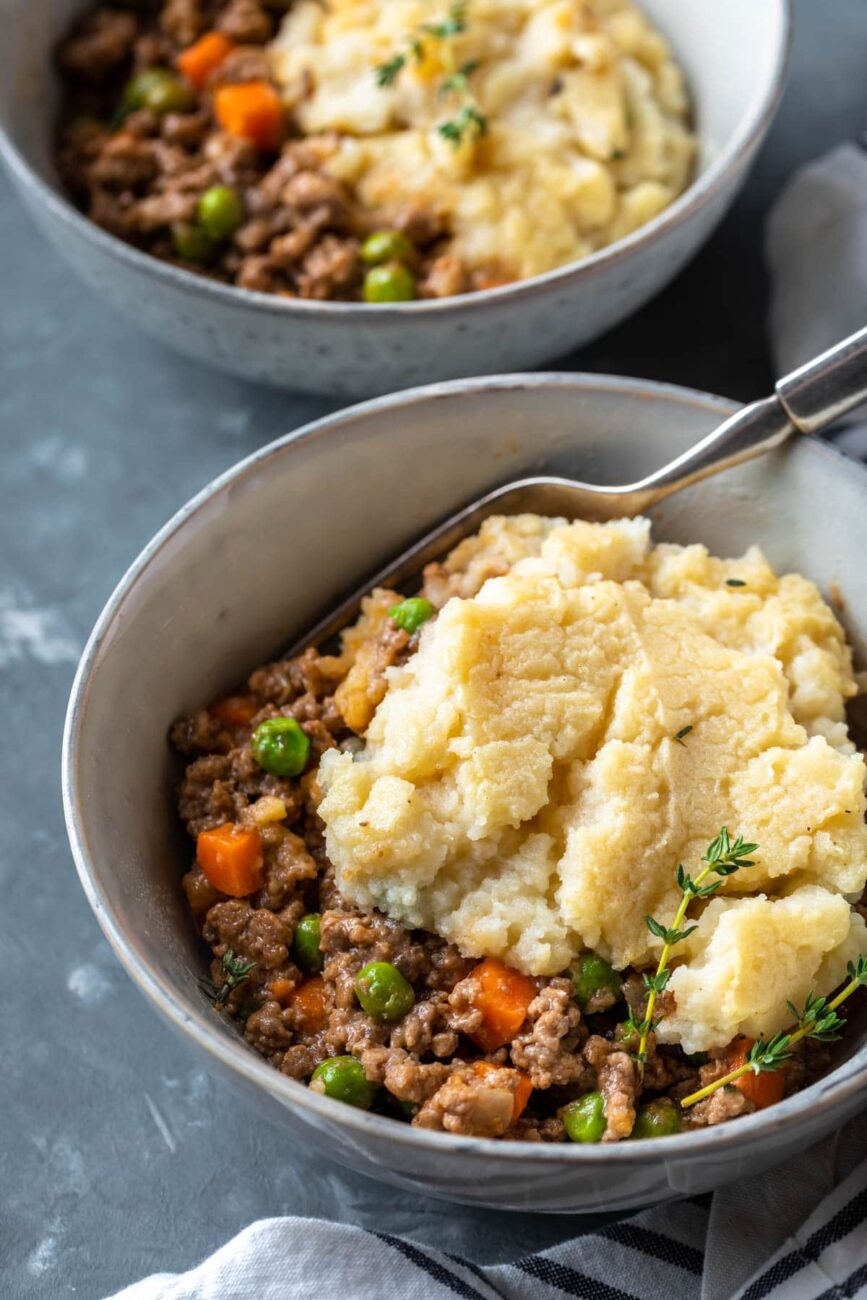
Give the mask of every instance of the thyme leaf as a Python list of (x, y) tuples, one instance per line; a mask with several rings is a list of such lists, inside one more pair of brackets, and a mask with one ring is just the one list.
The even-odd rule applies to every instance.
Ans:
[(804, 1028), (808, 1037), (821, 1042), (837, 1041), (841, 1036), (839, 1032), (845, 1025), (845, 1020), (834, 1011), (828, 1009), (827, 998), (823, 997), (814, 998), (812, 991), (806, 997), (803, 1011), (799, 1012), (791, 1002), (786, 1002), (794, 1020), (800, 1028)]
[[(698, 898), (709, 897), (717, 891), (722, 883), (722, 878), (704, 885), (698, 884), (684, 869), (682, 865), (678, 865), (675, 875), (676, 881), (683, 894)], [(726, 869), (722, 874), (730, 874)]]
[(452, 4), (445, 19), (435, 22), (426, 23), (422, 25), (422, 30), (434, 37), (440, 39), (445, 39), (463, 33), (467, 28), (466, 10), (467, 6), (465, 2)]
[(667, 986), (672, 972), (668, 969), (655, 975), (649, 975), (645, 972), (642, 977), (644, 988), (649, 992), (655, 992), (660, 993), (664, 991)]
[(488, 121), (477, 109), (474, 104), (465, 104), (459, 111), (455, 118), (441, 123), (437, 128), (438, 133), (456, 147), (462, 142), (465, 136), (472, 138), (485, 135), (488, 130)]
[(682, 745), (683, 745), (684, 739), (694, 729), (693, 724), (687, 724), (678, 731), (673, 737), (674, 741)]
[(232, 991), (247, 979), (252, 970), (257, 966), (256, 962), (245, 962), (235, 956), (233, 951), (230, 947), (222, 957), (220, 967), (223, 980), (219, 986), (209, 977), (204, 977), (199, 980), (199, 985), (212, 1002), (218, 1011), (224, 1007)]
[(735, 578), (726, 579), (726, 586), (733, 588), (742, 588), (747, 586), (747, 583), (743, 580)]
[(670, 928), (665, 927), (648, 915), (645, 919), (647, 927), (654, 936), (662, 940), (667, 946), (673, 946), (690, 935), (698, 926), (693, 925), (681, 930), (674, 927)]
[(745, 842), (739, 835), (732, 844), (728, 829), (724, 826), (718, 836), (711, 842), (703, 859), (714, 872), (721, 875), (728, 875), (745, 867), (755, 865), (755, 860), (748, 856), (758, 851), (758, 844)]
[(793, 1055), (789, 1049), (792, 1042), (792, 1035), (782, 1031), (767, 1041), (760, 1039), (753, 1043), (747, 1054), (747, 1068), (757, 1075), (764, 1072), (772, 1072), (778, 1070)]
[(383, 88), (393, 85), (408, 61), (408, 56), (403, 53), (397, 53), (391, 59), (380, 65), (375, 70), (376, 82), (379, 87)]
[(440, 85), (437, 94), (441, 98), (452, 92), (464, 93), (468, 91), (468, 79), (479, 65), (479, 60), (468, 60), (463, 63), (457, 72), (451, 74), (445, 78)]

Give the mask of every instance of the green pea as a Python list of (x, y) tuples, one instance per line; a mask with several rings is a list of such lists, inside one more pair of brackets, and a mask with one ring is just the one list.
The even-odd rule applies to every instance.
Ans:
[(187, 222), (178, 222), (173, 225), (171, 229), (173, 245), (178, 256), (184, 260), (202, 264), (207, 264), (212, 261), (216, 253), (216, 248), (213, 242), (203, 229), (195, 224)]
[(667, 1136), (678, 1133), (682, 1126), (682, 1114), (679, 1106), (669, 1098), (660, 1098), (638, 1107), (631, 1138), (642, 1139)]
[(606, 1127), (606, 1121), (603, 1096), (600, 1092), (594, 1091), (586, 1094), (564, 1107), (560, 1112), (569, 1140), (578, 1143), (597, 1143), (601, 1141)]
[(355, 980), (355, 992), (362, 1007), (375, 1021), (386, 1023), (393, 1023), (403, 1018), (415, 1004), (415, 997), (412, 987), (400, 972), (389, 962), (371, 962), (361, 970)]
[(186, 111), (194, 107), (196, 96), (192, 86), (165, 68), (152, 68), (138, 73), (127, 83), (123, 96), (123, 107), (128, 111), (145, 108), (160, 114)]
[(381, 230), (371, 233), (363, 242), (360, 252), (362, 259), (369, 265), (378, 265), (391, 261), (412, 258), (415, 251), (411, 242), (406, 235), (398, 231)]
[(425, 598), (414, 597), (409, 598), (390, 608), (389, 616), (396, 625), (411, 634), (415, 633), (422, 624), (433, 616), (436, 612), (435, 606)]
[(385, 264), (374, 266), (366, 273), (363, 286), (364, 299), (369, 303), (389, 303), (413, 300), (416, 295), (416, 281), (412, 273), (400, 262), (392, 261)]
[(388, 1100), (388, 1106), (394, 1117), (404, 1122), (411, 1122), (420, 1109), (420, 1104), (398, 1098), (389, 1093), (387, 1094)]
[(198, 205), (198, 222), (207, 234), (217, 242), (229, 238), (242, 223), (245, 216), (245, 208), (243, 200), (238, 191), (232, 187), (223, 185), (209, 187), (201, 196)]
[(317, 974), (322, 970), (324, 963), (324, 956), (320, 949), (321, 927), (321, 916), (317, 913), (308, 913), (301, 918), (295, 930), (292, 946), (292, 956), (297, 965), (310, 974)]
[(251, 740), (251, 748), (254, 759), (260, 767), (272, 774), (285, 777), (294, 777), (303, 772), (308, 761), (311, 745), (309, 738), (294, 718), (281, 716), (264, 720), (254, 731)]
[(594, 952), (585, 952), (580, 955), (572, 968), (573, 990), (575, 999), (583, 1009), (602, 1010), (615, 1004), (622, 996), (622, 980), (607, 961)]
[(614, 1038), (616, 1042), (628, 1045), (628, 1050), (632, 1051), (637, 1049), (639, 1037), (634, 1024), (629, 1020), (615, 1025), (614, 1032)]
[(349, 1105), (368, 1110), (377, 1094), (377, 1085), (367, 1079), (360, 1063), (354, 1057), (346, 1055), (328, 1058), (314, 1070), (309, 1086), (313, 1090)]

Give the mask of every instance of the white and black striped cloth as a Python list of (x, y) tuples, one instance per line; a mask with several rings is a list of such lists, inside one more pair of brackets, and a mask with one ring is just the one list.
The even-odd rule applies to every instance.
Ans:
[[(159, 1274), (122, 1291), (114, 1300), (456, 1300), (741, 1300), (854, 1300), (867, 1294), (867, 1119), (863, 1117), (842, 1132), (780, 1168), (717, 1193), (664, 1206), (511, 1263), (484, 1267), (409, 1240), (355, 1227), (300, 1218), (274, 1218), (254, 1223), (193, 1271), (180, 1275)], [(400, 1194), (383, 1188), (383, 1218), (391, 1198)]]
[[(769, 333), (777, 374), (785, 374), (867, 324), (867, 135), (859, 146), (845, 143), (793, 175), (773, 207), (766, 228), (765, 251), (771, 282)], [(842, 451), (867, 460), (867, 412), (862, 407), (827, 435)]]
[[(664, 1206), (504, 1265), (484, 1267), (411, 1240), (346, 1225), (298, 1218), (273, 1218), (252, 1224), (200, 1266), (182, 1275), (159, 1274), (122, 1291), (117, 1300), (406, 1300), (694, 1300), (867, 1300), (867, 1116), (780, 1168), (709, 1195)], [(778, 374), (785, 373), (867, 323), (867, 153), (847, 144), (796, 175), (780, 197), (768, 221), (766, 253), (772, 281), (771, 334)], [(867, 459), (867, 419), (852, 418), (831, 436), (847, 452)], [(383, 1189), (384, 1218), (394, 1191)], [(470, 1232), (465, 1254), (473, 1255)]]

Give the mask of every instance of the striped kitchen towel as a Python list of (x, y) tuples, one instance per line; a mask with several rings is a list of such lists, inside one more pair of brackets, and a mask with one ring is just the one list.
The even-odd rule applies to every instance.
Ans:
[[(785, 374), (867, 324), (867, 136), (859, 146), (844, 143), (794, 174), (772, 208), (766, 227), (765, 250), (771, 285), (769, 329), (776, 374)], [(867, 460), (867, 410), (851, 413), (826, 437), (846, 453)]]
[[(698, 1300), (854, 1300), (867, 1294), (867, 1117), (862, 1117), (841, 1132), (781, 1167), (710, 1195), (669, 1204), (510, 1263), (484, 1267), (413, 1241), (346, 1225), (299, 1218), (273, 1218), (253, 1223), (198, 1267), (181, 1275), (159, 1274), (124, 1290), (114, 1300), (456, 1300)], [(390, 1200), (401, 1193), (382, 1188), (383, 1221)]]

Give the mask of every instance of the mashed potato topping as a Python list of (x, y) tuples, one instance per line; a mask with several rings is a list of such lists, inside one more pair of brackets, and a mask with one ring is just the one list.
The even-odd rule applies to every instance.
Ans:
[(320, 767), (328, 850), (345, 897), (446, 937), (471, 956), (494, 955), (533, 975), (559, 973), (583, 947), (594, 948), (619, 968), (649, 962), (658, 950), (643, 921), (647, 913), (668, 922), (677, 908), (676, 863), (695, 873), (707, 845), (723, 825), (760, 845), (756, 865), (728, 878), (721, 894), (706, 905), (694, 935), (676, 951), (671, 984), (677, 1008), (660, 1025), (660, 1037), (693, 1051), (726, 1043), (737, 1033), (773, 1033), (790, 1021), (785, 1000), (828, 991), (842, 979), (848, 959), (867, 950), (867, 931), (847, 899), (863, 891), (867, 869), (863, 760), (847, 737), (843, 704), (856, 690), (843, 630), (813, 584), (796, 574), (777, 577), (756, 547), (738, 560), (715, 559), (701, 546), (651, 545), (646, 519), (596, 525), (527, 517), (491, 520), (451, 556), (441, 575), (443, 609), (421, 632), (418, 652), (389, 673), (388, 690), (370, 725), (363, 755), (327, 751)]
[[(533, 275), (582, 257), (634, 230), (664, 209), (686, 186), (695, 154), (683, 81), (665, 41), (630, 0), (472, 0), (464, 7), (466, 28), (446, 41), (425, 36), (425, 25), (443, 21), (450, 9), (443, 0), (299, 0), (291, 8), (272, 47), (274, 72), (304, 134), (336, 133), (328, 170), (355, 189), (363, 204), (383, 216), (413, 204), (443, 216), (453, 235), (452, 251), (478, 276), (477, 285)], [(488, 128), (484, 134), (469, 132), (457, 148), (436, 129), (458, 112), (462, 94), (443, 85), (454, 69), (469, 68), (468, 89)], [(409, 50), (408, 61), (390, 85), (377, 85), (377, 68)], [(416, 57), (409, 42), (424, 41)]]

